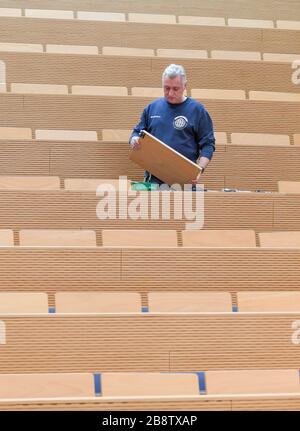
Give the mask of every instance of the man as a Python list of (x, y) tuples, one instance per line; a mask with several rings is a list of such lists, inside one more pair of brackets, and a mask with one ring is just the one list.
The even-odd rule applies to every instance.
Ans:
[[(215, 147), (215, 141), (212, 121), (204, 106), (184, 94), (186, 89), (187, 81), (186, 74), (184, 68), (180, 65), (171, 64), (164, 71), (162, 77), (162, 82), (164, 94), (164, 98), (158, 99), (148, 105), (144, 110), (141, 116), (140, 121), (133, 130), (129, 142), (131, 146), (134, 150), (139, 150), (140, 142), (139, 134), (142, 129), (147, 131), (192, 161), (198, 164), (201, 169), (201, 173), (195, 181), (198, 181), (200, 176), (203, 172), (212, 158)], [(145, 181), (162, 184), (162, 181), (149, 173), (145, 171)]]

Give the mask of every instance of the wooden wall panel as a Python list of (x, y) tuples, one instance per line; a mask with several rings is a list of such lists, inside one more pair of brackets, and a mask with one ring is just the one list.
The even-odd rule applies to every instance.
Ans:
[(264, 189), (262, 190), (277, 191), (278, 189), (277, 182), (283, 178), (287, 178), (287, 181), (300, 181), (299, 163), (300, 161), (300, 148), (292, 146), (285, 147), (251, 146), (238, 146), (228, 144), (226, 148), (224, 169), (225, 177), (225, 186), (239, 188), (247, 190)]
[(0, 21), (0, 27), (5, 29), (5, 33), (0, 34), (0, 42), (16, 42), (29, 43), (82, 45), (113, 46), (122, 46), (138, 48), (172, 48), (176, 39), (176, 49), (234, 50), (239, 51), (253, 51), (283, 53), (297, 53), (299, 48), (299, 32), (290, 30), (247, 28), (196, 26), (189, 25), (159, 24), (159, 31), (155, 31), (158, 24), (144, 24), (129, 22), (122, 23), (103, 21), (88, 21), (62, 20), (27, 18), (8, 18), (2, 17)]
[[(300, 254), (299, 250), (264, 250), (256, 249), (252, 250), (208, 249), (180, 249), (161, 252), (154, 250), (124, 250), (122, 252), (122, 279), (124, 283), (130, 285), (132, 289), (139, 286), (148, 291), (155, 289), (159, 290), (160, 286), (168, 290), (177, 289), (181, 284), (185, 289), (198, 290), (233, 291), (244, 290), (280, 290), (284, 289), (297, 290), (299, 285), (299, 278), (300, 272), (297, 267), (299, 264)], [(145, 262), (152, 262), (147, 266)]]
[(138, 180), (143, 178), (143, 170), (138, 166), (129, 160), (129, 145), (126, 143), (109, 143), (99, 142), (97, 143), (60, 143), (59, 145), (53, 144), (51, 147), (51, 158), (50, 169), (52, 174), (65, 178), (117, 178), (121, 175), (126, 175), (129, 179)]
[[(175, 58), (147, 58), (112, 56), (103, 56), (43, 54), (1, 52), (1, 58), (6, 64), (6, 80), (7, 84), (14, 83), (55, 84), (59, 85), (64, 84), (70, 85), (125, 86), (129, 88), (136, 87), (159, 87), (161, 83), (161, 76), (164, 69)], [(289, 63), (279, 63), (230, 60), (226, 61), (198, 59), (176, 58), (176, 61), (184, 64), (188, 77), (188, 89), (199, 88), (216, 88), (264, 91), (291, 92), (299, 92), (300, 88), (291, 82), (291, 67)]]
[(1, 363), (0, 368), (1, 373), (55, 372), (142, 372), (168, 371), (173, 372), (226, 369), (275, 369), (298, 368), (300, 356), (299, 345), (292, 345), (291, 338), (293, 331), (291, 327), (293, 321), (300, 318), (299, 313), (283, 314), (249, 314), (227, 313), (229, 314), (155, 315), (98, 315), (82, 316), (52, 315), (35, 317), (31, 316), (0, 316), (6, 325), (7, 337), (6, 344), (0, 346)]
[(66, 289), (70, 291), (93, 290), (113, 290), (115, 285), (117, 289), (120, 287), (121, 271), (120, 251), (116, 249), (98, 249), (88, 248), (84, 249), (76, 248), (30, 248), (20, 249), (1, 249), (0, 263), (3, 280), (0, 287), (4, 291), (42, 291), (50, 294), (50, 302), (53, 306), (53, 296), (54, 292)]
[[(183, 3), (177, 0), (172, 2), (172, 6), (175, 14), (182, 15), (188, 15), (238, 18), (267, 19), (278, 19), (291, 20), (300, 19), (299, 9), (294, 0), (265, 0), (262, 2), (258, 0), (253, 0), (250, 2), (247, 0), (226, 0), (226, 4), (221, 0), (211, 0), (208, 2), (204, 0), (187, 0)], [(70, 8), (70, 0), (40, 0), (37, 7), (36, 0), (2, 0), (1, 7), (16, 8), (29, 8), (74, 10), (95, 11), (118, 12), (153, 13), (170, 14), (170, 3), (157, 0), (153, 0), (149, 2), (146, 0), (115, 0), (112, 2), (108, 0), (72, 0)]]
[[(52, 142), (48, 141), (28, 142), (7, 141), (3, 140), (0, 144), (0, 171), (2, 175), (54, 175), (63, 178), (117, 178), (121, 175), (125, 175), (132, 180), (143, 180), (143, 170), (128, 159), (129, 147), (126, 142)], [(290, 181), (300, 181), (300, 176), (298, 167), (300, 162), (300, 147), (295, 146), (279, 147), (240, 145), (224, 145), (218, 144), (212, 161), (202, 178), (203, 183), (206, 189), (220, 190), (224, 187), (253, 191), (257, 189), (269, 191), (278, 191), (277, 181), (281, 180)]]
[(0, 141), (0, 171), (1, 175), (50, 175), (50, 148), (46, 145), (38, 145), (34, 142), (28, 142), (18, 143), (16, 142)]
[[(100, 245), (101, 229), (117, 228), (130, 229), (169, 229), (184, 230), (188, 221), (184, 214), (182, 219), (174, 219), (174, 196), (171, 192), (170, 203), (170, 219), (163, 220), (161, 216), (161, 195), (160, 199), (160, 216), (158, 220), (151, 218), (152, 210), (150, 198), (148, 195), (148, 219), (119, 219), (121, 218), (101, 220), (96, 216), (96, 208), (101, 199), (92, 192), (46, 191), (1, 191), (0, 196), (1, 203), (0, 210), (0, 228), (5, 229), (9, 228), (18, 231), (22, 229), (65, 229), (69, 228), (78, 229), (90, 229), (98, 231), (98, 245)], [(219, 193), (204, 193), (204, 229), (253, 229), (259, 231), (281, 230), (284, 225), (284, 218), (273, 227), (273, 210), (274, 202), (278, 203), (280, 209), (280, 198), (284, 202), (297, 202), (297, 195), (287, 199), (280, 197), (276, 198), (269, 194)], [(300, 230), (300, 223), (299, 218), (295, 218), (293, 225), (295, 230)], [(128, 198), (128, 203), (132, 202), (136, 197)], [(117, 216), (119, 213), (119, 197), (117, 207)]]
[[(290, 230), (298, 230), (298, 225), (297, 220), (299, 219), (300, 205), (300, 195), (288, 195), (290, 196), (286, 196), (279, 200), (276, 200), (274, 204), (274, 230), (283, 230), (281, 231)], [(294, 198), (289, 199), (292, 196)]]
[(53, 307), (53, 293), (60, 291), (79, 291), (83, 289), (93, 291), (123, 291), (144, 292), (164, 290), (168, 291), (188, 289), (192, 291), (225, 291), (234, 293), (242, 290), (265, 291), (292, 291), (298, 289), (300, 276), (300, 250), (260, 249), (153, 249), (135, 248), (131, 249), (105, 248), (92, 249), (84, 248), (2, 248), (0, 252), (0, 275), (1, 291), (36, 291), (48, 293)]
[[(139, 120), (142, 111), (147, 104), (151, 102), (151, 98), (134, 97), (130, 96), (124, 97), (115, 97), (111, 99), (107, 96), (98, 97), (86, 96), (27, 95), (2, 94), (0, 102), (0, 109), (1, 115), (0, 126), (11, 127), (29, 127), (37, 129), (88, 130), (94, 130), (101, 134), (101, 129), (131, 129)], [(213, 119), (215, 131), (238, 132), (284, 134), (296, 134), (300, 132), (300, 109), (299, 104), (292, 102), (253, 101), (207, 100), (204, 104)], [(285, 111), (285, 122), (282, 121), (282, 111)], [(15, 106), (19, 102), (18, 110)]]

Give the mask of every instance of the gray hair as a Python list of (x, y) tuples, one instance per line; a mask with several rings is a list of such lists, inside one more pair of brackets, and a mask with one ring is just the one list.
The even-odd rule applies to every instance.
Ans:
[(173, 79), (178, 76), (180, 76), (183, 83), (184, 84), (188, 83), (187, 82), (187, 78), (185, 70), (183, 66), (174, 64), (170, 64), (164, 71), (162, 75), (162, 79), (164, 79), (166, 77)]

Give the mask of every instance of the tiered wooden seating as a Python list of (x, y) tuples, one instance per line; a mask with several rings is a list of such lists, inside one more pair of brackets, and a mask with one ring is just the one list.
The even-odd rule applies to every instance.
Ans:
[[(255, 0), (243, 12), (230, 0), (220, 8), (220, 1), (213, 0), (209, 6), (193, 2), (176, 4), (171, 14), (166, 2), (108, 2), (99, 7), (99, 2), (73, 0), (70, 10), (59, 11), (62, 2), (42, 0), (38, 8), (33, 0), (3, 0), (1, 8), (19, 8), (13, 12), (2, 10), (0, 44), (1, 60), (7, 62), (7, 85), (2, 86), (0, 129), (1, 149), (0, 168), (3, 175), (57, 176), (54, 189), (27, 178), (3, 184), (1, 194), (0, 226), (10, 230), (0, 235), (0, 327), (6, 338), (1, 339), (0, 373), (0, 391), (0, 408), (102, 409), (114, 407), (227, 409), (299, 407), (299, 351), (293, 332), (298, 317), (299, 241), (294, 231), (300, 230), (298, 196), (271, 194), (206, 193), (205, 198), (205, 231), (183, 232), (186, 220), (97, 220), (95, 210), (99, 200), (95, 193), (97, 184), (116, 180), (121, 173), (134, 180), (142, 179), (142, 170), (129, 163), (127, 139), (143, 108), (160, 90), (161, 71), (171, 60), (189, 56), (199, 56), (183, 60), (189, 76), (188, 94), (203, 98), (219, 134), (214, 160), (203, 178), (206, 188), (233, 188), (277, 190), (277, 181), (300, 181), (299, 164), (300, 109), (294, 101), (299, 99), (299, 90), (292, 85), (290, 64), (299, 50), (297, 27), (300, 13), (294, 2), (287, 0), (284, 8), (261, 8), (261, 2)], [(199, 395), (197, 370), (206, 370), (207, 396)], [(94, 371), (102, 373), (102, 397), (95, 397), (93, 375)], [(206, 235), (205, 246), (193, 243), (198, 235)], [(56, 306), (56, 313), (48, 314), (48, 293), (50, 306)], [(255, 231), (260, 232), (260, 248), (256, 246)], [(272, 242), (264, 242), (270, 231), (285, 231), (272, 233)], [(235, 230), (222, 239), (222, 229)], [(246, 229), (251, 232), (244, 241), (243, 233)], [(238, 312), (232, 312), (232, 305), (238, 305)], [(175, 43), (177, 52), (168, 51)]]
[[(282, 179), (298, 178), (299, 174), (296, 148), (279, 148), (272, 152), (272, 163), (270, 159), (270, 150), (264, 146), (270, 144), (274, 145), (278, 143), (283, 146), (287, 145), (291, 136), (286, 136), (287, 128), (276, 135), (270, 128), (267, 132), (251, 136), (251, 132), (243, 134), (238, 130), (234, 131), (231, 138), (233, 143), (239, 142), (242, 146), (246, 144), (247, 148), (228, 148), (224, 151), (215, 154), (214, 162), (205, 174), (204, 178), (207, 186), (219, 188), (223, 186), (245, 188), (275, 190), (275, 184), (278, 179), (278, 168)], [(270, 86), (270, 80), (265, 81), (261, 79), (257, 80), (256, 77), (271, 75), (276, 77), (276, 83), (281, 85), (276, 89), (281, 92), (294, 91), (287, 69), (281, 71), (281, 68), (287, 68), (288, 64), (269, 64), (255, 63), (256, 71), (253, 65), (242, 62), (238, 62), (241, 68), (239, 76), (241, 80), (238, 85), (234, 74), (230, 73), (232, 67), (237, 67), (236, 60), (230, 64), (220, 61), (220, 67), (226, 68), (220, 75), (220, 82), (210, 81), (215, 74), (207, 73), (211, 67), (215, 67), (209, 60), (205, 60), (200, 69), (195, 67), (195, 60), (188, 60), (187, 70), (191, 69), (189, 81), (189, 86), (198, 85), (199, 77), (205, 75), (209, 81), (202, 83), (206, 87), (225, 87), (237, 85), (241, 87), (246, 87), (248, 91), (254, 88), (269, 90), (274, 90), (274, 81)], [(83, 84), (119, 84), (121, 79), (126, 79), (125, 83), (129, 88), (136, 84), (136, 69), (130, 66), (130, 61), (137, 61), (129, 58), (124, 59), (104, 57), (83, 59), (92, 62), (90, 70), (97, 66), (94, 62), (98, 62), (102, 70), (107, 70), (106, 74), (101, 74), (101, 78), (96, 78), (93, 74), (89, 77), (81, 72), (80, 64), (76, 68), (78, 75), (77, 79)], [(85, 147), (82, 151), (86, 152), (85, 156), (76, 161), (77, 150), (73, 146), (69, 149), (65, 148), (59, 155), (65, 154), (66, 160), (63, 173), (64, 176), (72, 166), (72, 176), (80, 171), (83, 164), (86, 170), (90, 170), (91, 164), (95, 164), (95, 169), (98, 173), (96, 166), (101, 160), (95, 158), (95, 152), (91, 158), (90, 147), (87, 152)], [(149, 73), (150, 63), (147, 59), (139, 59), (139, 68), (145, 71), (143, 81), (139, 85), (145, 85), (145, 81), (149, 86), (159, 85), (159, 76), (164, 65), (163, 60), (155, 59), (154, 65), (156, 73)], [(53, 85), (57, 83), (57, 60), (49, 60), (49, 56), (45, 56), (45, 60), (39, 55), (36, 60), (46, 70), (38, 72), (37, 80), (52, 79)], [(117, 166), (113, 166), (116, 175), (134, 170), (135, 175), (142, 176), (142, 170), (128, 163), (123, 168), (124, 162), (127, 158), (127, 146), (123, 146), (124, 158), (119, 154), (120, 148), (115, 148), (114, 164), (118, 160)], [(12, 64), (10, 75), (13, 80), (21, 80), (21, 76), (13, 75), (22, 69), (18, 65), (17, 61), (24, 61), (28, 66), (28, 79), (32, 79), (31, 70), (32, 58), (22, 58), (18, 60), (18, 56), (24, 56), (24, 54), (7, 53), (7, 62), (14, 61), (8, 57), (15, 55), (16, 60)], [(72, 132), (64, 133), (64, 138), (75, 139), (85, 138), (94, 140), (101, 137), (105, 138), (105, 133), (101, 130), (84, 132)], [(74, 77), (74, 60), (77, 64), (81, 56), (74, 58), (64, 58), (61, 66), (68, 69), (69, 73), (59, 73), (60, 79), (66, 80), (68, 76)], [(121, 70), (112, 64), (124, 60), (124, 67), (134, 71), (125, 78), (120, 76), (115, 71)], [(47, 135), (45, 129), (33, 133), (39, 138), (51, 138), (50, 133), (54, 133), (53, 138), (58, 139), (63, 136), (61, 131), (49, 131)], [(248, 148), (248, 145), (256, 145), (262, 143), (264, 148), (256, 148), (254, 154), (252, 148)], [(128, 129), (136, 122), (139, 114), (127, 125)], [(103, 155), (103, 149), (96, 145), (97, 153)], [(232, 78), (231, 82), (224, 81), (224, 75)], [(284, 157), (286, 162), (283, 169), (280, 157)], [(51, 161), (52, 166), (56, 164), (57, 160), (55, 156)], [(239, 163), (232, 164), (232, 160), (236, 160), (239, 156)], [(262, 70), (272, 66), (273, 70)], [(274, 122), (272, 128), (277, 126), (278, 122)], [(74, 160), (74, 165), (69, 163), (70, 159)], [(253, 179), (253, 169), (257, 173)], [(221, 162), (223, 172), (219, 171)], [(72, 81), (68, 81), (68, 85), (72, 85)], [(32, 152), (32, 147), (27, 150)], [(113, 68), (114, 74), (110, 73)], [(88, 164), (88, 157), (91, 159)], [(9, 152), (13, 151), (9, 147)], [(253, 164), (249, 162), (253, 159)], [(91, 176), (87, 172), (85, 175)], [(39, 164), (37, 168), (41, 169)], [(282, 76), (286, 77), (285, 81)], [(57, 149), (53, 154), (57, 153)], [(45, 168), (49, 166), (45, 164)], [(40, 70), (40, 67), (35, 69)], [(223, 117), (222, 124), (223, 129)]]

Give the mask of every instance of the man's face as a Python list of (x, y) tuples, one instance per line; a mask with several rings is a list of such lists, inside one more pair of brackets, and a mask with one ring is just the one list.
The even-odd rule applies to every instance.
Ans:
[(186, 86), (187, 85), (182, 82), (182, 78), (180, 76), (176, 76), (176, 77), (172, 79), (168, 77), (164, 77), (163, 80), (163, 84), (164, 96), (167, 100), (169, 103), (176, 104), (183, 102), (184, 94), (185, 88), (186, 90)]

